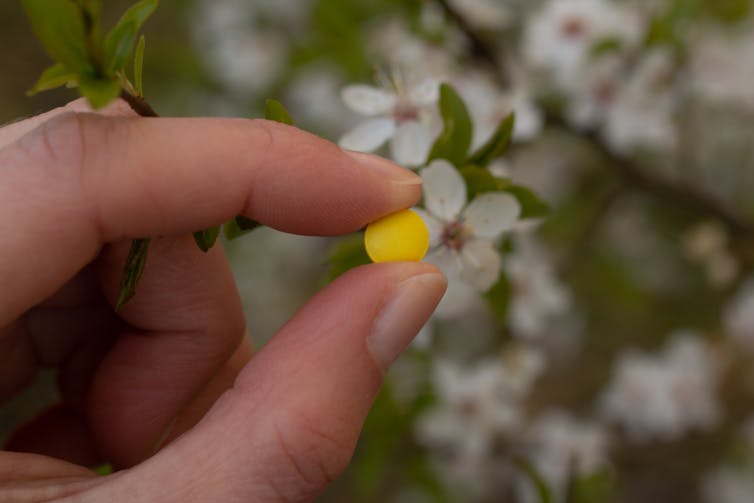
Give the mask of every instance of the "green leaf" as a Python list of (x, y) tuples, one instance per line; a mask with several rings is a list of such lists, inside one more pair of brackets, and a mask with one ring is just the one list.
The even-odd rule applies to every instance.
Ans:
[(200, 231), (194, 232), (193, 235), (195, 241), (198, 247), (205, 253), (209, 251), (215, 244), (221, 230), (221, 226), (216, 226), (211, 228)]
[(621, 39), (614, 37), (608, 37), (597, 40), (592, 46), (591, 49), (591, 57), (598, 57), (607, 54), (613, 53), (620, 50), (623, 46)]
[(510, 181), (506, 179), (502, 179), (494, 176), (488, 169), (475, 165), (467, 165), (458, 170), (466, 182), (467, 192), (467, 197), (469, 201), (473, 200), (477, 195), (487, 192), (500, 191), (504, 190), (510, 186)]
[(289, 125), (293, 124), (292, 118), (284, 106), (279, 101), (272, 99), (267, 99), (265, 103), (265, 119)]
[(603, 470), (587, 476), (576, 476), (571, 478), (568, 486), (566, 503), (603, 503), (611, 500), (611, 495), (613, 491), (614, 480), (610, 472)]
[(101, 8), (101, 0), (76, 0), (76, 1), (82, 9), (91, 19), (95, 20), (100, 18)]
[(145, 46), (145, 38), (142, 34), (137, 45), (134, 60), (134, 84), (137, 96), (142, 97), (144, 96), (143, 89), (143, 65)]
[(513, 195), (518, 201), (522, 209), (520, 218), (524, 219), (531, 218), (542, 218), (548, 216), (551, 211), (550, 206), (539, 198), (536, 194), (529, 189), (525, 187), (517, 185), (511, 185), (504, 190)]
[(365, 248), (363, 233), (358, 233), (347, 237), (338, 242), (330, 252), (329, 257), (330, 268), (327, 277), (329, 282), (351, 269), (358, 266), (371, 263)]
[(501, 324), (506, 322), (509, 304), (512, 293), (512, 287), (506, 275), (502, 273), (497, 282), (483, 295), (488, 304), (492, 314), (496, 321)]
[(132, 241), (128, 256), (121, 277), (119, 294), (116, 305), (116, 311), (124, 305), (135, 295), (136, 288), (144, 270), (146, 263), (150, 241), (149, 239), (138, 239)]
[(489, 140), (470, 156), (468, 162), (482, 167), (486, 167), (494, 160), (505, 152), (510, 144), (515, 124), (515, 114), (511, 113), (506, 118), (502, 120)]
[(445, 159), (455, 165), (461, 165), (466, 158), (472, 139), (472, 123), (465, 104), (455, 90), (447, 84), (443, 83), (440, 88), (440, 98), (439, 105), (444, 124), (444, 128), (441, 134), (435, 142), (430, 152), (428, 162), (437, 159)]
[(544, 478), (534, 466), (526, 459), (518, 457), (514, 459), (514, 463), (532, 484), (536, 490), (540, 503), (549, 503), (552, 501), (552, 497), (550, 489)]
[(123, 15), (116, 25), (108, 34), (105, 39), (105, 55), (106, 61), (105, 70), (107, 75), (111, 75), (122, 69), (135, 48), (138, 33), (144, 23), (153, 13), (159, 4), (159, 0), (142, 0), (128, 9)]
[[(100, 45), (100, 24), (101, 4), (100, 0), (74, 0), (79, 4), (83, 18), (85, 31), (88, 35), (90, 41), (95, 45)], [(90, 51), (94, 48), (90, 44), (89, 49)], [(89, 55), (91, 60), (92, 55), (91, 51)]]
[(47, 52), (55, 61), (62, 64), (73, 73), (79, 74), (88, 73), (92, 71), (87, 50), (87, 35), (84, 22), (84, 18), (80, 6), (69, 0), (22, 0), (22, 4), (31, 23), (33, 30)]
[(113, 465), (109, 463), (103, 463), (105, 464), (98, 465), (91, 468), (93, 472), (101, 476), (109, 475), (113, 473), (114, 471)]
[(752, 12), (754, 2), (750, 0), (716, 0), (713, 2), (703, 2), (704, 8), (713, 16), (723, 22), (728, 23), (737, 23), (746, 20)]
[(263, 225), (242, 215), (239, 215), (224, 225), (224, 234), (227, 240), (233, 240), (246, 234)]
[(75, 83), (77, 80), (77, 75), (73, 72), (69, 71), (65, 66), (60, 63), (57, 63), (43, 72), (39, 79), (27, 93), (28, 96), (32, 96), (40, 92), (53, 89), (70, 83)]
[(94, 110), (102, 108), (110, 103), (120, 95), (121, 89), (119, 81), (111, 79), (101, 79), (88, 77), (84, 77), (79, 82), (80, 93), (86, 98)]

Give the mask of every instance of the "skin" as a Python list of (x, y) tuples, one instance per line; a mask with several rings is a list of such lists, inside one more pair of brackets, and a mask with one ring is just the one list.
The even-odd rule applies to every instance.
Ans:
[[(431, 265), (415, 263), (374, 264), (351, 271), (317, 294), (253, 359), (240, 302), (227, 261), (219, 245), (205, 255), (195, 247), (189, 232), (221, 223), (240, 213), (279, 230), (308, 235), (335, 235), (357, 230), (369, 222), (417, 202), (421, 188), (415, 176), (368, 155), (354, 156), (323, 140), (291, 127), (264, 121), (216, 119), (147, 119), (135, 117), (122, 102), (94, 114), (82, 101), (0, 129), (0, 360), (0, 403), (24, 389), (40, 367), (57, 368), (62, 401), (17, 429), (0, 455), (0, 501), (308, 501), (344, 470), (389, 362), (373, 353), (367, 341), (383, 308), (406, 280), (438, 272)], [(113, 309), (121, 269), (131, 238), (156, 235), (136, 298), (116, 314)], [(400, 313), (398, 346), (404, 348), (426, 320), (443, 293), (445, 285), (435, 282), (423, 293), (416, 310)], [(86, 468), (107, 460), (120, 470), (101, 478)]]

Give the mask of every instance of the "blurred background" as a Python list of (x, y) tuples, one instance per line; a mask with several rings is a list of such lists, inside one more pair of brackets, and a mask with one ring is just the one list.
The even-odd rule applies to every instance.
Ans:
[[(474, 145), (481, 145), (502, 118), (516, 111), (513, 146), (489, 170), (537, 193), (551, 207), (547, 217), (525, 218), (496, 242), (502, 261), (501, 279), (490, 288), (449, 297), (407, 353), (395, 365), (367, 423), (351, 467), (319, 501), (472, 502), (754, 502), (754, 281), (750, 275), (754, 252), (754, 10), (751, 0), (255, 0), (164, 0), (146, 26), (145, 97), (161, 115), (260, 117), (266, 97), (284, 102), (297, 125), (335, 141), (352, 141), (370, 105), (343, 90), (355, 84), (377, 86), (413, 107), (430, 135), (434, 101), (417, 99), (423, 81), (450, 82), (465, 100), (475, 127)], [(296, 237), (262, 228), (225, 246), (233, 263), (255, 346), (260, 347), (330, 277), (355, 262), (351, 240)], [(1, 2), (0, 7), (0, 124), (42, 112), (76, 98), (75, 88), (25, 96), (50, 60), (34, 39), (18, 2)], [(1, 409), (0, 438), (55, 398), (54, 375), (43, 372), (33, 387)], [(113, 23), (129, 3), (107, 2), (105, 17)], [(401, 155), (394, 141), (377, 152), (395, 158)]]

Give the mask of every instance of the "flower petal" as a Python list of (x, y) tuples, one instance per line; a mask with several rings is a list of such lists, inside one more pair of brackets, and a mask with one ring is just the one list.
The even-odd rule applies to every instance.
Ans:
[(347, 133), (340, 139), (339, 144), (344, 149), (366, 152), (371, 152), (375, 150), (385, 143), (395, 132), (395, 125), (394, 120), (383, 118), (369, 120), (360, 124), (351, 131)]
[(482, 292), (486, 291), (498, 281), (500, 275), (502, 260), (499, 253), (495, 248), (491, 241), (484, 239), (473, 239), (466, 243), (461, 252), (462, 277), (480, 291)]
[(503, 231), (510, 230), (516, 222), (521, 212), (521, 207), (517, 199), (510, 194), (503, 192), (489, 192), (477, 196), (468, 206), (463, 213), (464, 224), (470, 228), (474, 236), (492, 239), (497, 238)]
[(393, 159), (399, 164), (406, 166), (418, 166), (425, 163), (431, 147), (432, 141), (429, 130), (417, 121), (409, 121), (401, 124), (397, 129), (391, 140), (390, 146)]
[(341, 92), (341, 96), (346, 105), (352, 110), (358, 113), (369, 116), (374, 115), (384, 114), (391, 110), (395, 105), (397, 101), (397, 96), (393, 93), (373, 86), (365, 85), (351, 85), (345, 87)]
[(436, 79), (430, 78), (422, 81), (409, 89), (409, 99), (413, 104), (421, 106), (427, 106), (436, 103), (439, 99), (439, 94), (440, 84)]
[(423, 220), (429, 232), (430, 239), (429, 243), (430, 249), (440, 243), (443, 230), (443, 223), (435, 218), (426, 211), (418, 208), (412, 208)]
[(462, 264), (460, 255), (456, 252), (446, 247), (440, 247), (435, 250), (429, 252), (425, 260), (425, 261), (433, 264), (436, 266), (448, 277), (460, 278), (462, 270)]
[(446, 222), (456, 220), (466, 203), (466, 186), (465, 182), (457, 170), (447, 161), (439, 159), (434, 161), (421, 171), (423, 181), (424, 203), (426, 209), (436, 217)]
[(455, 277), (449, 277), (447, 291), (435, 311), (435, 315), (440, 319), (451, 319), (460, 317), (466, 315), (469, 311), (479, 300), (479, 295), (475, 288), (462, 279)]

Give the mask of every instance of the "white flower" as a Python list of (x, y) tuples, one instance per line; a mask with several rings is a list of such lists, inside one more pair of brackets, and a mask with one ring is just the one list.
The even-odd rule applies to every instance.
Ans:
[(506, 3), (512, 3), (499, 0), (449, 0), (450, 5), (454, 8), (468, 21), (473, 25), (483, 29), (499, 29), (508, 26), (513, 20), (513, 13), (510, 5), (506, 5)]
[(754, 471), (749, 467), (722, 466), (704, 476), (701, 489), (703, 500), (707, 503), (738, 503), (754, 501)]
[(752, 454), (754, 454), (754, 417), (749, 416), (739, 427), (738, 435), (734, 436), (734, 443), (737, 455), (732, 459), (714, 469), (703, 477), (701, 487), (702, 500), (708, 503), (737, 503), (754, 501), (754, 463), (752, 463)]
[(629, 437), (636, 441), (644, 441), (656, 438), (667, 441), (676, 440), (688, 431), (694, 429), (710, 429), (716, 425), (720, 418), (720, 407), (715, 393), (719, 375), (719, 368), (707, 345), (700, 337), (687, 333), (676, 335), (662, 353), (655, 355), (633, 351), (623, 354), (617, 361), (611, 382), (602, 395), (602, 409), (608, 419), (622, 426)]
[[(587, 476), (609, 467), (608, 452), (609, 436), (601, 425), (592, 421), (580, 421), (561, 410), (552, 410), (546, 412), (534, 421), (525, 436), (528, 446), (526, 458), (535, 466), (538, 472), (544, 479), (552, 492), (553, 502), (565, 501), (569, 482), (571, 476)], [(538, 501), (532, 493), (530, 484), (526, 484), (524, 494), (520, 495), (522, 501)]]
[(432, 447), (449, 448), (457, 455), (466, 459), (477, 459), (491, 456), (497, 440), (511, 436), (523, 426), (524, 413), (522, 401), (544, 368), (544, 357), (538, 350), (525, 347), (514, 347), (502, 360), (492, 359), (477, 362), (473, 367), (462, 367), (450, 361), (440, 360), (435, 364), (433, 380), (439, 403), (418, 420), (416, 433), (421, 443)]
[(542, 9), (536, 12), (527, 24), (524, 37), (524, 57), (531, 67), (548, 72), (554, 78), (556, 87), (568, 89), (580, 80), (579, 74), (591, 55), (593, 46), (600, 41), (608, 38), (622, 43), (635, 44), (641, 39), (643, 29), (640, 17), (617, 2), (606, 0), (549, 0)]
[(290, 110), (296, 110), (296, 122), (298, 126), (310, 130), (327, 137), (339, 135), (355, 124), (352, 115), (342, 102), (340, 94), (343, 83), (340, 70), (333, 66), (318, 64), (313, 64), (299, 69), (288, 85), (286, 92), (286, 104), (290, 106)]
[(445, 299), (449, 302), (455, 298), (468, 296), (469, 291), (486, 291), (498, 280), (501, 269), (502, 258), (495, 247), (495, 242), (503, 232), (512, 228), (518, 219), (521, 209), (519, 203), (512, 195), (502, 192), (491, 192), (478, 195), (468, 206), (466, 184), (457, 170), (446, 160), (436, 160), (422, 170), (425, 211), (418, 211), (427, 224), (430, 234), (430, 251), (426, 260), (435, 264), (448, 276), (451, 284)]
[(691, 57), (690, 81), (692, 90), (696, 95), (713, 102), (754, 107), (754, 41), (754, 37), (750, 28), (739, 32), (729, 33), (713, 33), (698, 37), (698, 41), (689, 53)]
[(725, 309), (723, 317), (723, 324), (728, 336), (732, 338), (737, 344), (745, 350), (750, 352), (754, 351), (754, 278), (750, 278), (743, 285), (728, 304)]
[(610, 147), (617, 152), (624, 153), (639, 146), (660, 150), (670, 150), (675, 147), (677, 139), (676, 127), (673, 120), (677, 104), (677, 96), (673, 78), (674, 68), (673, 57), (669, 51), (657, 49), (649, 52), (641, 59), (631, 74), (620, 87), (611, 107), (607, 110), (604, 135)]
[(433, 79), (427, 79), (416, 85), (407, 85), (397, 78), (393, 78), (392, 89), (360, 84), (345, 87), (342, 92), (342, 97), (347, 106), (353, 111), (372, 118), (360, 124), (340, 139), (339, 144), (345, 149), (368, 152), (375, 151), (389, 140), (392, 157), (397, 163), (408, 166), (417, 166), (425, 163), (435, 135), (436, 106), (439, 96), (439, 83)]
[(453, 79), (453, 84), (463, 99), (467, 107), (473, 123), (472, 150), (478, 148), (488, 140), (503, 119), (515, 111), (515, 124), (512, 138), (517, 141), (530, 141), (540, 134), (544, 125), (544, 117), (542, 112), (529, 95), (525, 85), (518, 83), (510, 91), (504, 92), (486, 74), (479, 72), (472, 72)]
[(571, 295), (564, 285), (558, 280), (552, 267), (540, 246), (530, 239), (517, 239), (515, 251), (506, 257), (504, 268), (513, 288), (513, 293), (509, 307), (508, 319), (514, 334), (520, 337), (533, 338), (542, 336), (552, 321), (567, 313), (571, 306)]
[(719, 221), (704, 221), (695, 225), (684, 234), (682, 245), (682, 250), (689, 261), (702, 266), (709, 282), (714, 286), (723, 287), (729, 285), (738, 275), (740, 268), (738, 261), (728, 250), (728, 236), (725, 228)]

